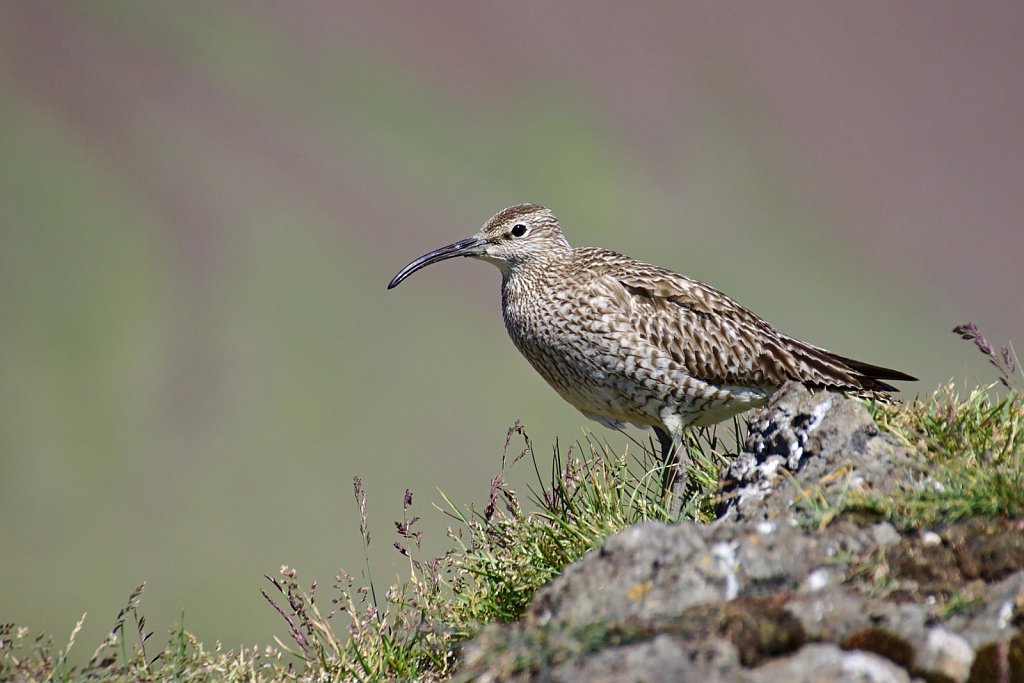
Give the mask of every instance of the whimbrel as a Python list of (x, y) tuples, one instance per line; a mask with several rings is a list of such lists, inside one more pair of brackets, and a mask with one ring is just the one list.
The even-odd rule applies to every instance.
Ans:
[(570, 247), (552, 210), (535, 204), (522, 204), (501, 210), (473, 236), (429, 252), (406, 265), (388, 284), (390, 290), (422, 267), (461, 255), (491, 262), (500, 269), (502, 311), (508, 335), (527, 360), (562, 397), (588, 417), (616, 429), (627, 423), (654, 428), (667, 466), (673, 462), (687, 427), (715, 424), (747, 410), (765, 405), (772, 393), (788, 380), (842, 392), (877, 395), (898, 390), (884, 380), (916, 380), (908, 374), (844, 357), (785, 334), (720, 291), (698, 280), (603, 249)]

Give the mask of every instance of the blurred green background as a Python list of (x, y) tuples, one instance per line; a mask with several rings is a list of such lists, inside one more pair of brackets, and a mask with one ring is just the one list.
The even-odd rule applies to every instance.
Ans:
[(351, 477), (364, 477), (374, 537), (370, 555), (380, 585), (406, 570), (391, 545), (405, 487), (412, 488), (428, 551), (444, 548), (447, 519), (429, 506), (440, 487), (456, 501), (485, 501), (509, 425), (521, 418), (543, 455), (589, 430), (618, 446), (624, 438), (586, 421), (544, 385), (506, 339), (499, 312), (498, 273), (488, 264), (460, 260), (429, 268), (390, 293), (384, 286), (403, 264), (428, 250), (469, 235), (503, 206), (530, 200), (554, 207), (572, 243), (603, 245), (701, 278), (723, 289), (788, 332), (839, 352), (920, 375), (910, 395), (949, 380), (990, 382), (995, 375), (975, 351), (948, 331), (971, 319), (996, 343), (1024, 340), (1020, 268), (1024, 246), (1024, 11), (1019, 3), (651, 3), (632, 9), (620, 3), (64, 2), (7, 0), (0, 5), (0, 618), (65, 637), (80, 614), (89, 613), (78, 654), (89, 655), (136, 584), (149, 581), (142, 608), (159, 637), (185, 612), (185, 625), (207, 643), (268, 643), (286, 629), (257, 591), (282, 563), (327, 586), (340, 565), (358, 573), (363, 563)]

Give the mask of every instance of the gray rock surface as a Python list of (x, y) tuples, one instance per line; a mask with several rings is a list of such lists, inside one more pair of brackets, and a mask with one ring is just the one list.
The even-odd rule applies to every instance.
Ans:
[(815, 493), (832, 503), (849, 490), (871, 491), (883, 495), (901, 488), (927, 486), (927, 474), (913, 450), (903, 444), (893, 435), (879, 430), (862, 403), (828, 392), (811, 392), (801, 385), (792, 382), (777, 393), (769, 407), (749, 422), (749, 434), (744, 451), (729, 464), (722, 490), (723, 505), (719, 512), (721, 520), (791, 519), (802, 502), (795, 495), (794, 483), (813, 486)]
[(574, 564), (537, 595), (530, 608), (528, 618), (533, 623), (543, 625), (553, 620), (581, 623), (605, 619), (655, 619), (676, 615), (692, 605), (735, 597), (737, 589), (734, 566), (720, 546), (710, 546), (705, 542), (701, 528), (691, 524), (677, 526), (648, 522), (630, 528), (608, 539), (603, 546), (589, 557), (587, 562)]
[[(808, 523), (816, 509), (804, 507), (808, 489), (827, 502), (856, 486), (884, 494), (901, 488), (930, 485), (913, 451), (878, 430), (860, 403), (827, 393), (812, 394), (801, 386), (784, 387), (753, 425), (746, 448), (724, 475), (722, 519), (711, 525), (643, 523), (611, 537), (537, 593), (522, 624), (492, 625), (466, 647), (462, 679), (490, 681), (731, 681), (747, 682), (902, 681), (1024, 681), (1024, 535), (998, 520), (967, 520), (935, 529), (902, 534), (890, 524), (840, 517), (821, 529)], [(955, 610), (945, 607), (953, 596), (962, 598)]]
[(791, 656), (775, 660), (753, 670), (740, 679), (752, 683), (907, 683), (912, 680), (905, 670), (883, 657), (871, 653), (858, 651), (846, 651), (832, 644), (810, 644)]

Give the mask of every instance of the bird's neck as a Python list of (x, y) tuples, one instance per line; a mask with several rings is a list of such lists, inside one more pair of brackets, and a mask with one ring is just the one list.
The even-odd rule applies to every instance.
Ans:
[(535, 285), (549, 280), (553, 272), (559, 269), (560, 265), (573, 257), (571, 249), (530, 254), (529, 257), (517, 262), (504, 262), (500, 264), (496, 264), (502, 272), (502, 288)]

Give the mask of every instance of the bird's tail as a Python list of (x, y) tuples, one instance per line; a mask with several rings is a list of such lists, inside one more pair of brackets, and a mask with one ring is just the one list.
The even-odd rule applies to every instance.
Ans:
[(900, 371), (867, 363), (840, 355), (819, 347), (791, 338), (786, 338), (788, 350), (815, 378), (804, 379), (807, 384), (819, 384), (824, 387), (870, 394), (900, 391), (896, 387), (883, 380), (916, 381), (917, 378)]
[(895, 392), (899, 389), (881, 380), (910, 381), (917, 381), (918, 378), (897, 370), (867, 363), (835, 354), (830, 352), (831, 357), (844, 365), (854, 372), (862, 384), (862, 388), (868, 391)]

